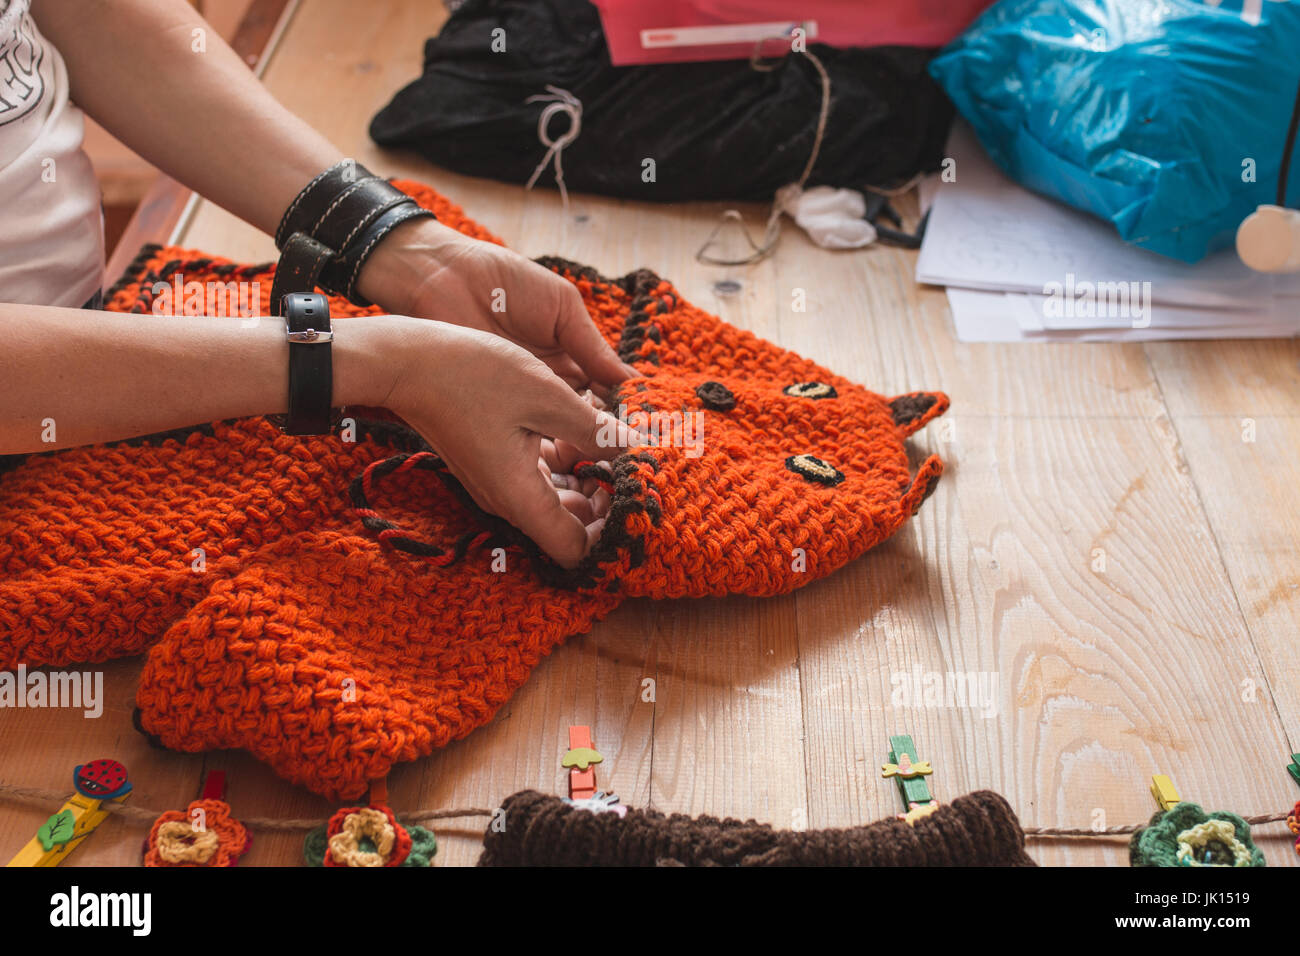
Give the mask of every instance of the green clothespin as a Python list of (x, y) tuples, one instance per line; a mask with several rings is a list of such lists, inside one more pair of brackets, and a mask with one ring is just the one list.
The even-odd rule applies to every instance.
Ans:
[(887, 763), (882, 764), (882, 778), (894, 777), (897, 782), (904, 806), (904, 813), (910, 822), (914, 811), (923, 808), (933, 809), (937, 805), (924, 778), (933, 773), (930, 762), (917, 760), (917, 750), (910, 736), (906, 735), (890, 736), (890, 750)]
[(1298, 785), (1300, 785), (1300, 753), (1295, 753), (1291, 755), (1292, 763), (1286, 768)]

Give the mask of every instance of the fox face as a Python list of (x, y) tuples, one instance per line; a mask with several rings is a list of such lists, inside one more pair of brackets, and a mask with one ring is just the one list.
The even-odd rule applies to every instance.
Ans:
[(609, 471), (595, 464), (580, 465), (579, 476), (605, 478), (613, 500), (604, 533), (584, 565), (560, 579), (571, 586), (617, 590), (632, 596), (675, 597), (741, 593), (758, 596), (782, 593), (823, 576), (893, 534), (933, 490), (943, 467), (937, 455), (926, 459), (913, 476), (903, 440), (948, 408), (948, 398), (939, 392), (916, 392), (887, 399), (687, 304), (669, 283), (644, 270), (613, 280), (563, 260), (542, 261), (577, 284), (592, 315), (625, 360), (644, 374), (619, 385), (609, 401), (620, 418), (650, 438), (650, 444), (615, 459)]

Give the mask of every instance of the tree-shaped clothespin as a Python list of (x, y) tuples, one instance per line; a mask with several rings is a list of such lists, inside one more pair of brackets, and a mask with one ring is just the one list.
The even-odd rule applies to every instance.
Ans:
[(166, 811), (156, 820), (144, 845), (144, 866), (149, 867), (225, 867), (237, 865), (238, 861), (251, 847), (252, 835), (232, 814), (231, 808), (225, 801), (225, 771), (212, 771), (207, 777), (200, 798), (190, 803), (185, 811)]
[(623, 818), (628, 810), (614, 793), (597, 790), (595, 764), (603, 762), (603, 757), (594, 747), (589, 726), (576, 725), (570, 727), (568, 732), (569, 746), (561, 761), (561, 766), (569, 770), (568, 783), (569, 795), (565, 802), (576, 808), (596, 813), (612, 812)]
[(76, 767), (74, 771), (74, 795), (38, 829), (37, 833), (7, 865), (13, 867), (57, 867), (109, 814), (101, 806), (108, 802), (122, 802), (128, 797), (132, 787), (125, 767), (116, 760), (98, 759)]
[(925, 778), (933, 773), (930, 761), (917, 761), (917, 750), (909, 734), (890, 736), (890, 749), (887, 762), (882, 765), (882, 777), (896, 779), (905, 811), (897, 816), (913, 826), (917, 820), (934, 812), (939, 806), (930, 791)]
[(1298, 785), (1300, 785), (1300, 753), (1295, 753), (1291, 755), (1292, 763), (1287, 766), (1287, 770)]

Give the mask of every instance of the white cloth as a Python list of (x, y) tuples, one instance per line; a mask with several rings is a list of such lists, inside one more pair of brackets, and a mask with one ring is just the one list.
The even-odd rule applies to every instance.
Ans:
[(98, 186), (91, 163), (82, 149), (84, 114), (70, 102), (67, 69), (59, 53), (41, 36), (29, 13), (30, 0), (0, 1), (0, 302), (80, 307), (101, 287), (104, 265), (103, 222)]
[(818, 186), (802, 191), (797, 184), (791, 184), (778, 190), (776, 200), (778, 207), (798, 224), (818, 246), (831, 249), (856, 249), (871, 244), (878, 237), (874, 226), (863, 218), (866, 210), (863, 194), (855, 190)]

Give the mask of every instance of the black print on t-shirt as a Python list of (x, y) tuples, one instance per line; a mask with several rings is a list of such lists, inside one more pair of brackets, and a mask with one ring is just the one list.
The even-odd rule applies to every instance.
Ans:
[(44, 51), (34, 32), (29, 15), (18, 17), (18, 22), (9, 36), (0, 37), (0, 126), (16, 121), (34, 110), (42, 100), (45, 91), (44, 82), (40, 69)]

